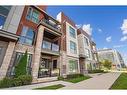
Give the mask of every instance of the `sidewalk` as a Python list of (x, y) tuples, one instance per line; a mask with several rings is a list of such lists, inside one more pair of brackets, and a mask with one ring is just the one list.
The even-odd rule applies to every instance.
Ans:
[(51, 82), (41, 83), (29, 85), (24, 86), (14, 87), (3, 89), (4, 90), (28, 90), (36, 88), (48, 86), (60, 84), (67, 86), (74, 84), (73, 83), (61, 81), (53, 81), (55, 82)]
[(80, 90), (87, 89), (105, 89), (105, 90), (110, 88), (115, 81), (120, 75), (122, 73), (116, 72), (110, 72), (112, 73), (107, 73), (97, 76), (94, 77), (87, 80), (85, 80), (81, 82), (71, 85), (67, 85), (67, 86), (60, 89), (60, 90), (62, 89), (66, 90), (65, 89), (67, 90), (72, 89), (82, 89)]

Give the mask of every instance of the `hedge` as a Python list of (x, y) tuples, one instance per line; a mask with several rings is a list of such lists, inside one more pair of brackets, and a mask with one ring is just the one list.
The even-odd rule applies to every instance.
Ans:
[(1, 80), (0, 81), (0, 88), (5, 88), (18, 86), (27, 85), (31, 84), (32, 80), (32, 76), (28, 75), (22, 75), (16, 78), (7, 78), (9, 77), (4, 78)]

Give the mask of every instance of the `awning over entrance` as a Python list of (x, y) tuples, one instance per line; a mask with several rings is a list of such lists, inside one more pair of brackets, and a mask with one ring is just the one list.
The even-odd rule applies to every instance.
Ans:
[(0, 29), (0, 40), (5, 41), (14, 41), (18, 40), (19, 36), (18, 36), (15, 34), (8, 32), (4, 30)]

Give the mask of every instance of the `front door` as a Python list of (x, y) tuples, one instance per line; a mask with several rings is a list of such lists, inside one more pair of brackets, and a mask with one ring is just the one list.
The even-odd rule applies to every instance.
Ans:
[(38, 76), (40, 78), (46, 77), (50, 77), (51, 75), (51, 63), (50, 59), (41, 58), (39, 69)]

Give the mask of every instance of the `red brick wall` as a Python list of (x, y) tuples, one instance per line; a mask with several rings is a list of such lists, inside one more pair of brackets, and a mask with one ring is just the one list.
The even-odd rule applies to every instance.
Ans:
[[(20, 35), (22, 31), (22, 27), (25, 26), (31, 27), (36, 33), (37, 29), (37, 24), (32, 22), (32, 21), (27, 20), (26, 17), (28, 9), (30, 6), (25, 6), (21, 19), (19, 25), (17, 32), (17, 35)], [(44, 17), (43, 13), (41, 13), (40, 11), (39, 19), (45, 18)], [(42, 8), (43, 10), (43, 6), (39, 6)], [(45, 5), (44, 8), (45, 9), (46, 9)], [(33, 6), (33, 8), (34, 8), (34, 7)]]

